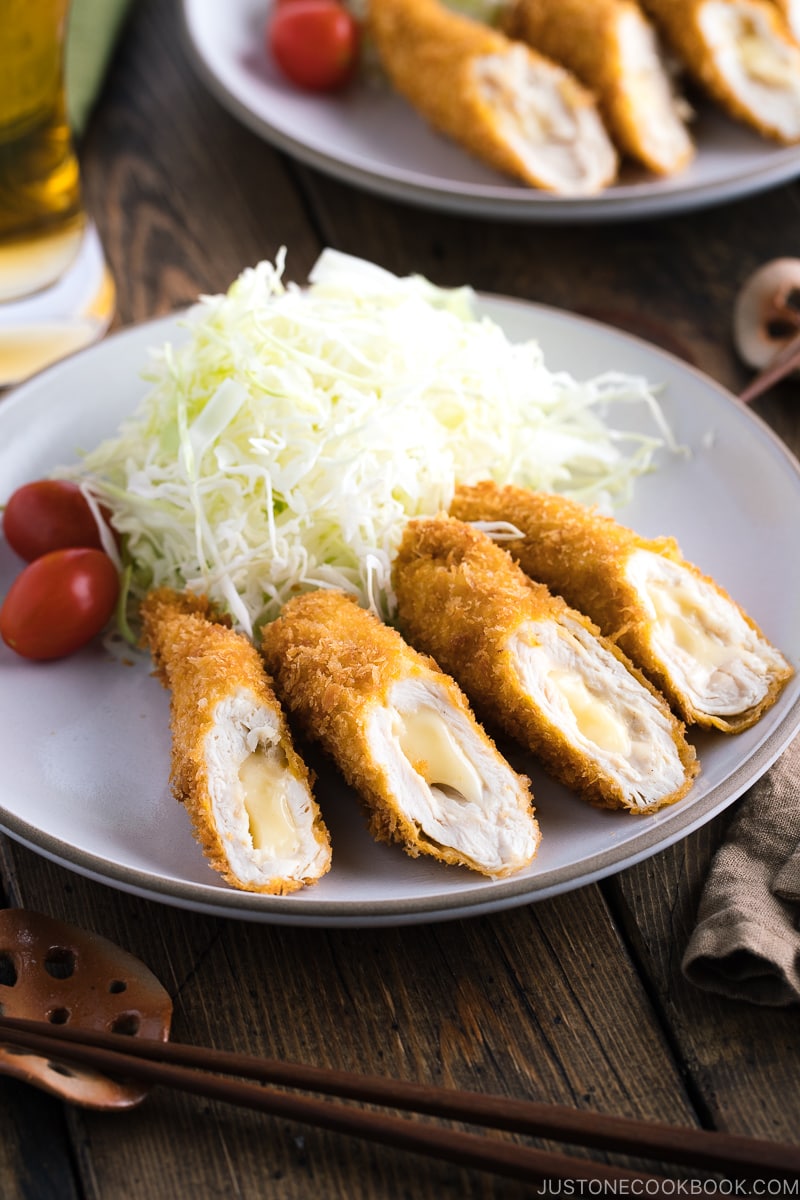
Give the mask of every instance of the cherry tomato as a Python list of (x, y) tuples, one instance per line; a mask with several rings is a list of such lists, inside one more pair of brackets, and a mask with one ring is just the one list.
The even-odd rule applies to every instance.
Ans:
[(290, 82), (308, 90), (327, 91), (342, 87), (352, 78), (356, 70), (360, 40), (358, 24), (349, 12), (336, 0), (285, 0), (274, 9), (266, 31), (267, 49)]
[(3, 513), (3, 531), (9, 545), (21, 557), (29, 562), (51, 551), (71, 547), (102, 547), (97, 525), (86, 500), (77, 485), (69, 481), (44, 479), (23, 485), (11, 495)]
[(99, 550), (88, 548), (68, 548), (47, 553), (26, 566), (11, 586), (0, 610), (0, 634), (7, 645), (24, 657), (40, 660), (59, 658), (72, 653), (101, 631), (114, 611), (119, 589), (118, 575), (112, 560)]

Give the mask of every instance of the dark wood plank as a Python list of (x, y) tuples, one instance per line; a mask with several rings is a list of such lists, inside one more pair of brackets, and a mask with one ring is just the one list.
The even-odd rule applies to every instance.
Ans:
[[(72, 1143), (63, 1107), (55, 1097), (47, 1096), (14, 1079), (0, 1076), (0, 1194), (4, 1200), (28, 1200), (33, 1196), (48, 1200), (77, 1200), (81, 1190), (77, 1180), (73, 1158)], [(0, 902), (4, 908), (18, 904), (17, 878), (12, 848), (6, 837), (0, 837), (0, 876), (3, 886)]]
[[(2, 868), (8, 902), (37, 908), (108, 936), (147, 962), (174, 996), (176, 1038), (566, 1103), (608, 1111), (792, 1137), (800, 1126), (800, 1088), (788, 1053), (789, 1019), (718, 1002), (683, 985), (676, 965), (712, 845), (724, 826), (717, 822), (684, 843), (611, 882), (527, 908), (445, 925), (357, 931), (259, 926), (185, 912), (105, 888), (6, 841)], [(289, 277), (302, 281), (324, 243), (359, 254), (401, 273), (420, 271), (441, 284), (464, 284), (603, 316), (674, 350), (734, 388), (748, 377), (729, 345), (730, 308), (735, 290), (752, 266), (786, 252), (786, 230), (797, 227), (798, 185), (712, 212), (604, 229), (514, 225), (427, 212), (369, 196), (289, 162), (228, 117), (197, 81), (180, 44), (176, 6), (141, 0), (135, 7), (98, 112), (82, 148), (88, 204), (98, 223), (119, 288), (119, 324), (129, 324), (192, 302), (198, 292), (223, 290), (242, 268), (289, 246)], [(124, 1116), (68, 1111), (26, 1089), (27, 1119), (13, 1089), (0, 1091), (0, 1191), (25, 1197), (34, 1166), (47, 1181), (47, 1143), (57, 1146), (56, 1164), (74, 1162), (77, 1195), (148, 1200), (223, 1194), (291, 1200), (312, 1197), (518, 1197), (526, 1191), (470, 1172), (160, 1091)], [(798, 411), (786, 402), (797, 390), (792, 383), (758, 406), (797, 445)]]
[(54, 1098), (46, 1097), (23, 1084), (11, 1079), (0, 1079), (0, 1193), (4, 1200), (79, 1200), (82, 1190), (77, 1180), (72, 1151), (72, 1140), (68, 1132), (63, 1106)]
[(118, 324), (131, 324), (193, 303), (201, 293), (223, 291), (243, 269), (264, 258), (273, 259), (281, 244), (291, 245), (294, 270), (305, 276), (319, 252), (319, 243), (305, 215), (303, 201), (281, 156), (228, 115), (203, 87), (185, 52), (178, 6), (150, 2), (138, 2), (127, 24), (96, 113), (81, 147), (86, 206), (98, 225), (118, 291)]
[(770, 1009), (707, 994), (690, 985), (681, 974), (680, 961), (690, 935), (710, 858), (724, 829), (724, 818), (638, 867), (626, 872), (613, 882), (614, 910), (633, 943), (635, 955), (649, 981), (679, 1061), (683, 1063), (690, 1094), (704, 1122), (717, 1129), (800, 1143), (800, 1043), (797, 1008)]
[[(617, 936), (597, 887), (556, 900), (493, 916), (439, 925), (377, 930), (293, 929), (217, 920), (139, 900), (71, 874), (22, 848), (9, 846), (21, 892), (13, 900), (109, 936), (146, 961), (174, 995), (176, 1039), (438, 1083), (530, 1097), (690, 1124), (697, 1120), (648, 997)], [(80, 1165), (97, 1180), (101, 1195), (114, 1195), (127, 1179), (137, 1179), (142, 1197), (179, 1196), (199, 1181), (210, 1191), (231, 1175), (243, 1197), (260, 1196), (267, 1185), (279, 1200), (308, 1196), (309, 1177), (321, 1196), (408, 1194), (420, 1197), (524, 1194), (489, 1178), (281, 1122), (158, 1091), (136, 1112), (111, 1116), (84, 1112), (70, 1114)], [(202, 1162), (197, 1156), (198, 1124), (204, 1129)], [(625, 1013), (625, 1038), (620, 1037), (618, 1013)]]

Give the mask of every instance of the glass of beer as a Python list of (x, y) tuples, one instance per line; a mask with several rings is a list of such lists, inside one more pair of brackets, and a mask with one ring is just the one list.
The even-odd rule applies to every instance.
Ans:
[(114, 313), (115, 289), (96, 230), (83, 207), (79, 166), (67, 117), (64, 81), (65, 39), (70, 0), (0, 0), (0, 387), (20, 381), (37, 370), (94, 341), (106, 331)]

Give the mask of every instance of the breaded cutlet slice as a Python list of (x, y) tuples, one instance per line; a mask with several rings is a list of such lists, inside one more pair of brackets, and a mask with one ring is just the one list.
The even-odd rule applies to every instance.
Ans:
[(149, 592), (142, 603), (143, 641), (150, 649), (158, 677), (171, 694), (171, 783), (174, 796), (187, 807), (196, 838), (214, 870), (236, 888), (272, 894), (287, 894), (315, 881), (329, 870), (331, 859), (330, 837), (312, 793), (312, 776), (294, 748), (286, 722), (259, 653), (246, 637), (218, 621), (204, 598), (163, 588)]
[(662, 33), (667, 43), (693, 80), (718, 104), (736, 119), (746, 123), (763, 135), (784, 143), (800, 142), (800, 47), (792, 36), (781, 14), (771, 0), (641, 0), (642, 7)]
[(407, 525), (394, 565), (393, 577), (401, 629), (412, 644), (432, 655), (461, 685), (478, 712), (521, 742), (540, 759), (552, 776), (597, 806), (648, 814), (685, 797), (699, 768), (694, 750), (663, 698), (591, 621), (541, 584), (534, 583), (486, 533), (452, 517), (413, 520)]
[(424, 853), (444, 863), (464, 866), (493, 877), (503, 877), (526, 866), (534, 857), (540, 838), (527, 779), (513, 771), (475, 719), (459, 687), (429, 659), (414, 650), (393, 630), (341, 591), (322, 589), (294, 597), (263, 631), (263, 652), (278, 693), (290, 716), (329, 753), (362, 802), (372, 835), (379, 841), (399, 843), (412, 858)]
[(601, 116), (619, 151), (662, 175), (676, 174), (692, 160), (695, 149), (684, 119), (689, 106), (678, 96), (654, 28), (634, 0), (513, 0), (507, 9), (502, 27), (509, 37), (523, 41), (542, 54), (566, 67), (596, 96)]
[(513, 42), (497, 30), (454, 11), (437, 0), (368, 0), (368, 30), (391, 84), (429, 124), (488, 165), (533, 186), (567, 196), (595, 195), (615, 179), (618, 158), (597, 110), (594, 98), (568, 71), (519, 42)]
[(521, 538), (504, 541), (505, 548), (531, 578), (543, 583), (589, 616), (658, 687), (685, 722), (734, 734), (753, 725), (773, 704), (794, 671), (781, 653), (771, 644), (751, 617), (710, 577), (685, 560), (676, 541), (670, 537), (647, 539), (600, 512), (563, 496), (485, 482), (472, 487), (458, 487), (450, 511), (464, 521), (507, 521), (522, 533)]

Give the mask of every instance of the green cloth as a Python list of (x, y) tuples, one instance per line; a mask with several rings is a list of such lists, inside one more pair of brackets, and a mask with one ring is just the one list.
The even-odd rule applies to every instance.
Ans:
[(66, 49), (65, 70), (68, 115), (71, 128), (79, 135), (85, 127), (94, 103), (100, 91), (107, 67), (124, 17), (128, 8), (128, 0), (73, 0), (70, 7)]

